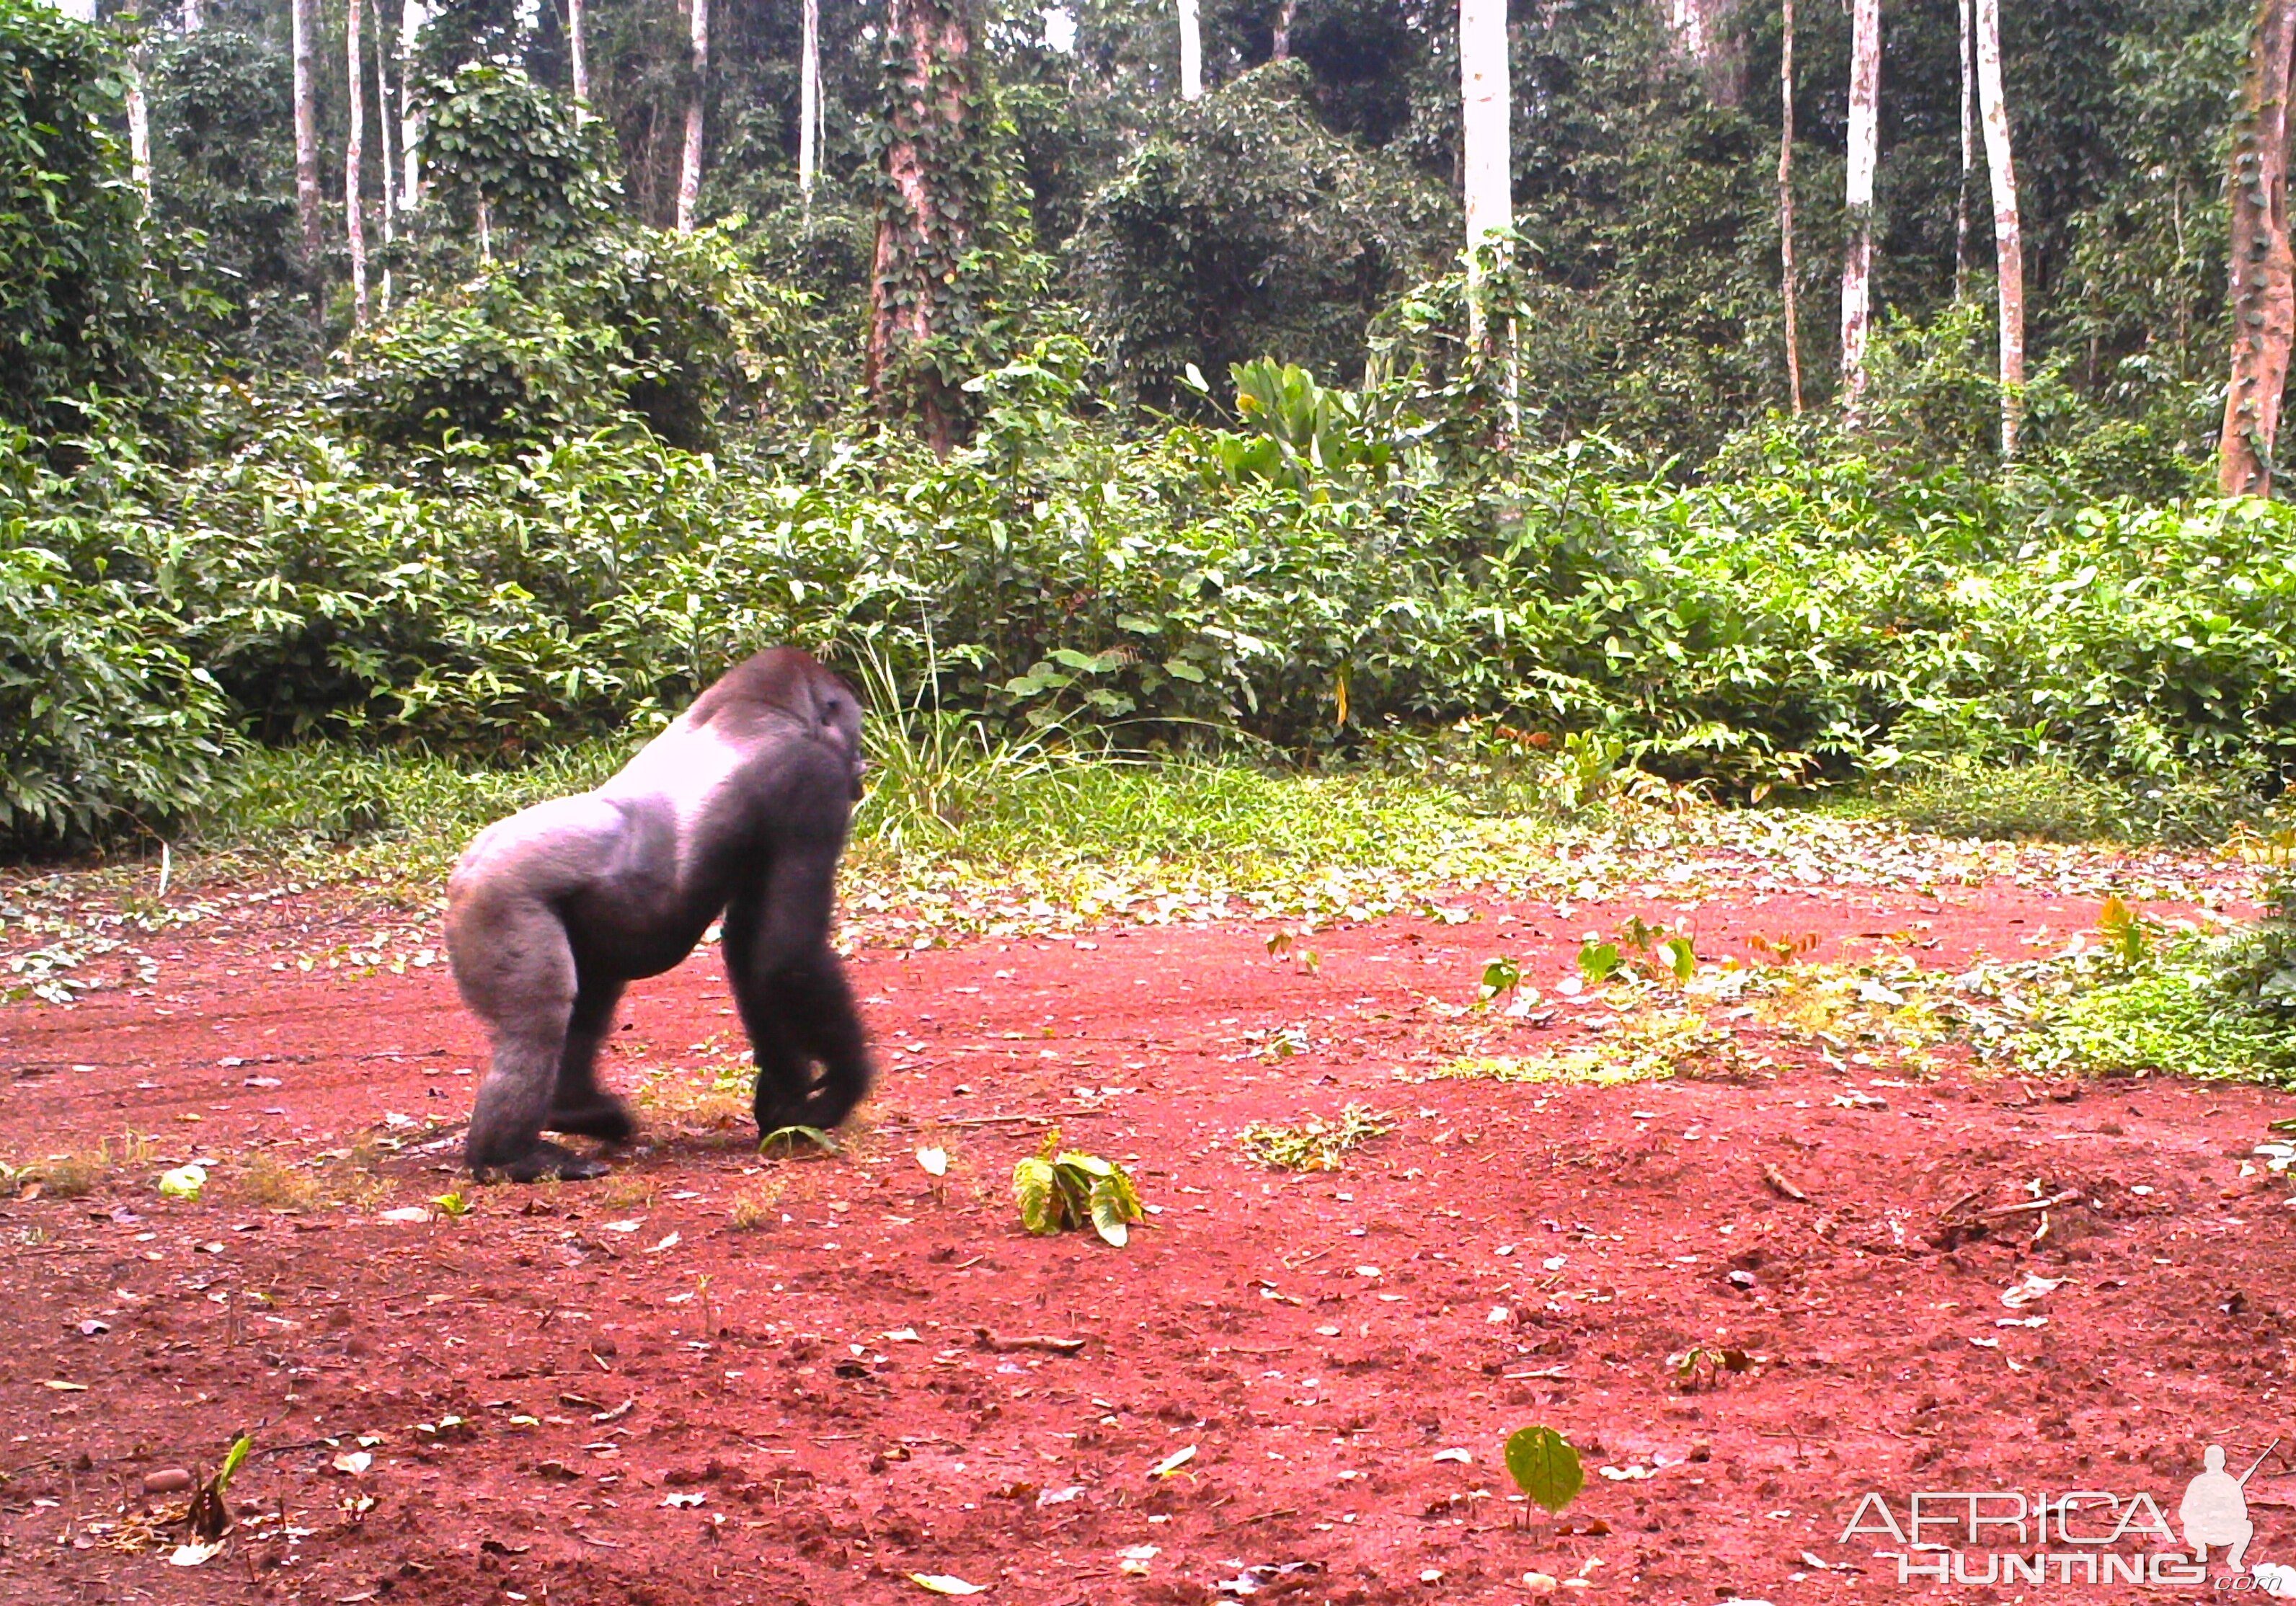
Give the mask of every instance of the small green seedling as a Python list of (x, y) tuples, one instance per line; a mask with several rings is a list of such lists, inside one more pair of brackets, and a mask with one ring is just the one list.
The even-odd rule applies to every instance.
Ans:
[(1128, 1225), (1142, 1219), (1144, 1213), (1130, 1177), (1120, 1167), (1095, 1155), (1059, 1149), (1059, 1132), (1056, 1127), (1047, 1134), (1041, 1151), (1019, 1162), (1013, 1172), (1013, 1188), (1024, 1226), (1033, 1234), (1053, 1235), (1069, 1227), (1090, 1226), (1103, 1240), (1115, 1247), (1124, 1247), (1128, 1240)]
[(185, 1517), (190, 1533), (194, 1541), (211, 1545), (219, 1541), (234, 1522), (225, 1497), (230, 1482), (251, 1449), (251, 1436), (241, 1434), (231, 1446), (213, 1475), (194, 1493)]
[(759, 1154), (771, 1153), (778, 1143), (784, 1153), (796, 1153), (800, 1142), (809, 1144), (814, 1151), (833, 1155), (840, 1153), (839, 1146), (828, 1134), (815, 1126), (797, 1125), (781, 1127), (765, 1135), (758, 1144)]
[(472, 1209), (472, 1200), (460, 1191), (454, 1191), (435, 1197), (430, 1201), (436, 1209), (451, 1219), (458, 1220), (468, 1215)]
[(1511, 1477), (1529, 1500), (1557, 1515), (1573, 1501), (1583, 1487), (1584, 1475), (1578, 1452), (1559, 1431), (1540, 1424), (1520, 1429), (1505, 1441), (1504, 1458)]
[(1578, 967), (1584, 980), (1590, 985), (1600, 986), (1620, 971), (1623, 963), (1623, 956), (1618, 945), (1611, 942), (1588, 941), (1583, 944), (1577, 961)]
[(2134, 969), (2141, 965), (2148, 956), (2149, 942), (2144, 922), (2118, 894), (2109, 896), (2100, 912), (2098, 925), (2109, 954), (2124, 968)]
[(1510, 956), (1494, 956), (1485, 966), (1478, 989), (1478, 1007), (1488, 1007), (1504, 996), (1511, 996), (1520, 988), (1522, 977), (1520, 964)]
[(1669, 1365), (1674, 1370), (1677, 1386), (1687, 1393), (1717, 1387), (1725, 1373), (1742, 1373), (1751, 1369), (1752, 1359), (1744, 1350), (1693, 1346), (1690, 1350), (1669, 1357)]
[(1238, 1135), (1238, 1143), (1251, 1156), (1272, 1168), (1299, 1171), (1334, 1171), (1341, 1168), (1345, 1153), (1393, 1130), (1393, 1118), (1358, 1103), (1350, 1103), (1334, 1121), (1314, 1116), (1292, 1127), (1254, 1121)]

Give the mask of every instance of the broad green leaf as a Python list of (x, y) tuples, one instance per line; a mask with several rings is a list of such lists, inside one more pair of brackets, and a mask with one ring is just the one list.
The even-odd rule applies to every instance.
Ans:
[(1504, 1454), (1509, 1472), (1526, 1496), (1551, 1512), (1559, 1512), (1572, 1502), (1583, 1486), (1583, 1471), (1577, 1451), (1554, 1430), (1543, 1426), (1531, 1426), (1515, 1431), (1505, 1442)]
[(1055, 1178), (1053, 1162), (1033, 1155), (1017, 1163), (1013, 1175), (1013, 1187), (1024, 1226), (1032, 1233), (1046, 1235), (1058, 1232), (1060, 1225), (1055, 1200)]

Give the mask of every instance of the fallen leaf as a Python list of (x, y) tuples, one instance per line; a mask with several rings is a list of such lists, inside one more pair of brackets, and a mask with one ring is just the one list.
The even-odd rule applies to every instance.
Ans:
[(945, 1149), (936, 1146), (921, 1147), (916, 1152), (916, 1159), (921, 1168), (934, 1177), (945, 1176), (948, 1168), (948, 1158)]
[(195, 1567), (202, 1565), (222, 1551), (225, 1545), (220, 1541), (213, 1543), (189, 1543), (177, 1546), (168, 1558), (170, 1565), (180, 1567)]
[(951, 1575), (911, 1573), (906, 1576), (922, 1589), (937, 1594), (956, 1596), (971, 1595), (985, 1592), (987, 1586), (971, 1583)]
[(48, 1380), (44, 1382), (44, 1387), (52, 1390), (62, 1392), (84, 1392), (88, 1390), (88, 1386), (81, 1383), (61, 1380)]
[(685, 1508), (697, 1507), (705, 1503), (706, 1495), (701, 1491), (682, 1493), (675, 1492), (667, 1495), (661, 1504), (665, 1508)]
[(600, 1230), (621, 1233), (634, 1233), (639, 1230), (643, 1225), (642, 1221), (635, 1219), (601, 1224)]
[(1431, 1459), (1437, 1463), (1456, 1463), (1463, 1464), (1472, 1464), (1471, 1452), (1463, 1447), (1450, 1447), (1436, 1451)]
[(422, 1207), (401, 1207), (381, 1212), (377, 1220), (392, 1223), (417, 1223), (429, 1221), (432, 1216), (430, 1210)]
[(650, 1254), (663, 1252), (676, 1246), (681, 1241), (681, 1233), (676, 1231), (672, 1231), (659, 1241), (644, 1249), (643, 1252)]
[(2019, 1283), (2001, 1294), (2001, 1303), (2005, 1307), (2018, 1308), (2044, 1298), (2062, 1285), (2066, 1279), (2044, 1277), (2028, 1271)]
[(1163, 1478), (1170, 1476), (1194, 1458), (1198, 1449), (1193, 1445), (1174, 1453), (1151, 1468), (1147, 1475), (1152, 1478)]
[(331, 1463), (334, 1470), (350, 1476), (358, 1476), (369, 1470), (373, 1463), (373, 1456), (367, 1451), (358, 1450), (335, 1455)]

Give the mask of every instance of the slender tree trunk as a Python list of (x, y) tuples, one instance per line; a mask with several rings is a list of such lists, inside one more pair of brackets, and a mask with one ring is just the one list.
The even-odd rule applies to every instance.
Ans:
[(54, 0), (56, 7), (66, 18), (92, 25), (96, 20), (96, 0)]
[(1976, 126), (1972, 59), (1973, 45), (1973, 0), (1959, 0), (1960, 178), (1956, 199), (1955, 224), (1955, 302), (1965, 300), (1970, 266), (1969, 237), (1970, 189), (1973, 175)]
[(1882, 49), (1881, 0), (1853, 0), (1853, 33), (1849, 102), (1846, 201), (1847, 242), (1841, 291), (1841, 390), (1845, 416), (1853, 425), (1860, 420), (1866, 381), (1866, 362), (1871, 313), (1871, 274), (1874, 244), (1874, 193), (1878, 155), (1878, 98)]
[(316, 125), (316, 89), (315, 54), (317, 31), (315, 0), (291, 0), (292, 94), (297, 201), (306, 268), (316, 274), (323, 250), (319, 165)]
[(690, 233), (694, 229), (703, 166), (706, 102), (709, 58), (709, 0), (683, 0), (690, 25), (690, 71), (685, 115), (684, 139), (676, 216), (676, 232)]
[(1463, 183), (1469, 293), (1470, 340), (1480, 357), (1485, 343), (1486, 310), (1482, 299), (1480, 249), (1488, 236), (1512, 229), (1510, 69), (1506, 0), (1460, 0), (1459, 20), (1464, 160)]
[(2292, 53), (2296, 53), (2296, 0), (2259, 0), (2240, 121), (2236, 128), (2228, 185), (2231, 195), (2230, 302), (2232, 315), (2232, 353), (2225, 416), (2219, 445), (2219, 485), (2225, 495), (2270, 496), (2278, 422), (2296, 331), (2296, 252), (2292, 254), (2286, 207)]
[(1782, 0), (1781, 133), (1777, 182), (1781, 241), (1782, 291), (1786, 357), (1792, 412), (1799, 417), (1803, 411), (1794, 222), (1793, 157), (1795, 136), (1795, 0)]
[(1291, 30), (1296, 17), (1298, 0), (1283, 0), (1272, 32), (1271, 60), (1284, 61), (1291, 59)]
[(404, 171), (399, 191), (401, 211), (410, 214), (419, 208), (422, 200), (421, 154), (423, 121), (417, 104), (420, 39), (429, 16), (422, 0), (403, 0), (398, 44), (399, 72), (400, 152)]
[[(391, 140), (391, 101), (388, 74), (389, 52), (386, 44), (383, 0), (377, 0), (369, 12), (374, 59), (374, 82), (380, 176), (381, 213), (384, 242), (387, 248), (395, 242), (397, 221), (397, 174)], [(393, 303), (393, 276), (387, 250), (380, 286), (381, 312), (388, 317)]]
[(132, 179), (142, 197), (145, 212), (149, 216), (152, 205), (152, 174), (149, 105), (144, 83), (141, 49), (130, 53), (127, 61), (126, 111), (128, 128)]
[(1201, 39), (1199, 0), (1177, 0), (1179, 35), (1181, 93), (1184, 101), (1193, 102), (1202, 96)]
[(2000, 0), (1976, 0), (1976, 76), (1991, 182), (1998, 298), (1999, 377), (2002, 387), (2001, 448), (2004, 458), (2015, 456), (2025, 376), (2025, 300), (2021, 218), (2001, 59)]
[(914, 413), (935, 452), (945, 456), (955, 443), (956, 398), (931, 348), (948, 332), (947, 321), (962, 312), (964, 259), (971, 248), (972, 224), (987, 197), (972, 193), (972, 176), (934, 161), (934, 152), (964, 151), (979, 89), (970, 15), (964, 0), (890, 0), (888, 9), (887, 142), (883, 158), (885, 179), (873, 271), (866, 365), (867, 384), (881, 408), (890, 414)]
[(182, 0), (180, 13), (181, 31), (187, 35), (202, 31), (204, 25), (204, 11), (202, 0)]
[(348, 94), (344, 178), (346, 242), (352, 273), (354, 327), (364, 328), (368, 317), (368, 287), (363, 196), (365, 108), (363, 52), (363, 0), (348, 0), (346, 32)]
[(587, 63), (584, 0), (568, 0), (568, 36), (573, 94), (579, 116), (587, 116), (591, 90)]
[(816, 184), (819, 158), (820, 109), (819, 0), (803, 0), (800, 70), (800, 187), (802, 202), (808, 209)]

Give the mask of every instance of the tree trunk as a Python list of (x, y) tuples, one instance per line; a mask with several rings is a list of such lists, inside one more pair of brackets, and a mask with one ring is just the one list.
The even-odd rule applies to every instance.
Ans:
[(365, 135), (365, 68), (362, 57), (363, 0), (348, 0), (346, 28), (348, 93), (344, 182), (346, 242), (352, 271), (354, 327), (362, 329), (368, 319), (368, 288), (363, 201), (363, 176)]
[(147, 217), (152, 205), (152, 175), (149, 104), (143, 74), (142, 52), (138, 50), (128, 54), (126, 66), (125, 107), (128, 128), (132, 180), (142, 197)]
[(1271, 60), (1284, 61), (1291, 59), (1291, 29), (1296, 17), (1298, 0), (1283, 0), (1272, 32)]
[(1470, 342), (1480, 356), (1484, 346), (1485, 310), (1480, 291), (1482, 271), (1480, 249), (1488, 236), (1512, 229), (1510, 66), (1506, 0), (1459, 0), (1459, 53), (1461, 64), (1464, 166), (1463, 181), (1469, 293)]
[(1664, 0), (1666, 20), (1678, 49), (1706, 85), (1710, 95), (1718, 104), (1736, 107), (1744, 100), (1744, 62), (1741, 42), (1732, 25), (1740, 0)]
[(400, 146), (404, 172), (399, 192), (401, 211), (411, 213), (419, 207), (422, 197), (420, 157), (423, 124), (417, 104), (418, 52), (428, 13), (422, 0), (403, 0), (398, 45), (400, 77)]
[(1193, 102), (1202, 96), (1201, 40), (1199, 0), (1177, 0), (1179, 35), (1181, 91), (1183, 101)]
[(969, 125), (979, 94), (970, 15), (964, 0), (890, 0), (886, 121), (890, 134), (883, 156), (885, 180), (873, 269), (866, 373), (871, 393), (887, 414), (915, 413), (935, 453), (945, 456), (955, 443), (955, 397), (931, 348), (954, 332), (947, 323), (963, 313), (961, 283), (973, 223), (987, 198), (972, 193), (978, 176), (951, 165), (973, 136)]
[(709, 0), (683, 0), (690, 25), (690, 60), (679, 185), (676, 199), (676, 228), (681, 234), (693, 232), (703, 167), (706, 100), (709, 72)]
[(809, 209), (818, 169), (821, 108), (819, 45), (819, 0), (803, 0), (800, 72), (800, 118), (799, 161), (801, 201)]
[[(382, 231), (386, 248), (396, 240), (397, 176), (391, 142), (391, 100), (387, 70), (388, 57), (382, 0), (376, 0), (370, 12), (374, 61), (374, 82)], [(388, 251), (381, 281), (381, 309), (387, 318), (391, 309), (393, 283)]]
[(2229, 179), (2232, 215), (2230, 301), (2233, 324), (2230, 374), (2219, 449), (2219, 483), (2224, 495), (2270, 496), (2278, 420), (2296, 332), (2296, 253), (2292, 255), (2286, 209), (2292, 50), (2296, 50), (2296, 0), (2259, 0), (2240, 121), (2236, 127)]
[(319, 166), (316, 126), (315, 54), (316, 36), (316, 0), (291, 0), (292, 94), (297, 201), (306, 269), (316, 274), (323, 250)]
[[(587, 63), (584, 0), (568, 0), (568, 37), (573, 94), (579, 116), (586, 116), (590, 99), (590, 85)], [(810, 6), (816, 0), (807, 0)]]
[(1976, 55), (1978, 90), (1991, 180), (1998, 299), (1999, 373), (2001, 387), (2001, 448), (2004, 458), (2015, 456), (2025, 375), (2025, 300), (2021, 221), (2012, 143), (2002, 73), (1999, 0), (1976, 0)]
[(1792, 412), (1798, 417), (1804, 411), (1800, 353), (1792, 162), (1795, 136), (1794, 75), (1795, 0), (1782, 0), (1781, 133), (1777, 182), (1781, 241), (1782, 291), (1786, 357)]
[(1960, 180), (1956, 198), (1955, 225), (1955, 302), (1966, 299), (1969, 268), (1969, 193), (1973, 173), (1976, 131), (1972, 61), (1973, 23), (1973, 0), (1959, 0)]
[(181, 31), (186, 35), (201, 32), (204, 26), (204, 12), (202, 0), (182, 0), (180, 17)]
[(1842, 398), (1846, 420), (1854, 425), (1860, 421), (1866, 381), (1866, 361), (1871, 312), (1871, 273), (1874, 242), (1874, 191), (1878, 156), (1878, 101), (1882, 46), (1880, 0), (1855, 0), (1849, 102), (1846, 201), (1847, 246), (1843, 268), (1841, 323)]

